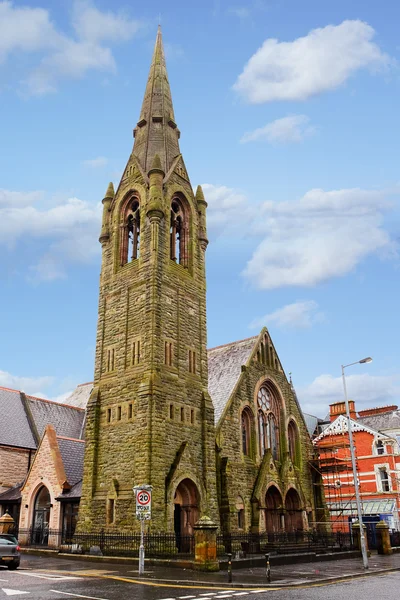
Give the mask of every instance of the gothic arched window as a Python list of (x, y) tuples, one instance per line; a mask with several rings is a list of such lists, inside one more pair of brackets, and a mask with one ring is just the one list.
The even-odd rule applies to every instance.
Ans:
[(250, 409), (246, 407), (243, 410), (241, 416), (241, 433), (242, 451), (244, 455), (249, 456), (251, 455), (251, 443), (252, 421), (252, 415)]
[(260, 454), (262, 457), (269, 448), (275, 460), (278, 458), (279, 450), (279, 413), (278, 404), (275, 395), (268, 385), (262, 385), (257, 394), (258, 418), (258, 424), (259, 444)]
[(178, 197), (174, 197), (171, 203), (170, 236), (170, 259), (186, 268), (188, 265), (188, 242), (189, 232), (187, 211), (185, 209), (184, 205)]
[(297, 427), (294, 421), (290, 421), (288, 427), (288, 445), (289, 455), (293, 463), (293, 464), (297, 464), (298, 453), (297, 449), (298, 439), (298, 432)]
[(138, 197), (134, 196), (126, 202), (124, 210), (122, 211), (121, 234), (121, 245), (120, 249), (121, 253), (121, 266), (138, 258), (140, 254), (140, 205)]

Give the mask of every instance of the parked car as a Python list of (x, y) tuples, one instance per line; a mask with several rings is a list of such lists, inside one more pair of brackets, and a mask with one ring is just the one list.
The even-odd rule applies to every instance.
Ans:
[(20, 564), (20, 548), (17, 540), (13, 535), (9, 534), (0, 534), (0, 565), (8, 566), (8, 569), (13, 570), (18, 568)]

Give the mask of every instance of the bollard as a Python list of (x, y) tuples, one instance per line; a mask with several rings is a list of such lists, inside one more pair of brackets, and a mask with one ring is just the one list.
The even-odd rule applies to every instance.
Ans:
[(266, 574), (267, 582), (269, 583), (271, 582), (270, 565), (270, 554), (268, 553), (265, 554), (266, 566)]
[(227, 554), (228, 558), (228, 583), (231, 583), (232, 581), (232, 554), (230, 553)]

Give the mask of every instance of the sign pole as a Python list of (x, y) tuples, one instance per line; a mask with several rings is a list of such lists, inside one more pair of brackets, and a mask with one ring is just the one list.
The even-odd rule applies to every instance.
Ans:
[(144, 520), (140, 520), (141, 528), (141, 535), (139, 551), (139, 575), (143, 575), (144, 571), (145, 550), (144, 545)]
[(136, 517), (140, 522), (140, 536), (139, 559), (139, 563), (138, 570), (139, 576), (144, 574), (145, 551), (144, 542), (144, 521), (151, 519), (152, 485), (143, 484), (134, 487), (133, 490), (136, 497)]

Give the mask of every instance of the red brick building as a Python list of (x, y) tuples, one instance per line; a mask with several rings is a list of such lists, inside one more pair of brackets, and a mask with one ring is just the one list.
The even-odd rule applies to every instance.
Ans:
[[(367, 528), (370, 539), (374, 539), (376, 523), (382, 519), (388, 522), (390, 528), (399, 530), (400, 500), (400, 416), (397, 406), (383, 407), (360, 411), (357, 416), (354, 401), (349, 401), (350, 413), (358, 476), (358, 482), (362, 504), (363, 520)], [(348, 531), (351, 522), (357, 520), (354, 481), (351, 462), (347, 420), (344, 401), (330, 405), (330, 422), (314, 440), (314, 444), (318, 448), (321, 474), (327, 503), (335, 530)]]

